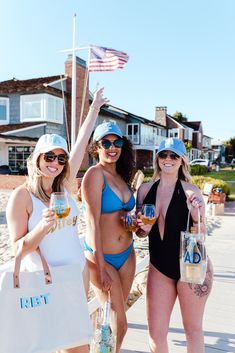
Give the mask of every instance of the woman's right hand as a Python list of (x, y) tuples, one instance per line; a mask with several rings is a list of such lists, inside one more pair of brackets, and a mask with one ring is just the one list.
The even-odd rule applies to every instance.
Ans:
[(50, 230), (56, 224), (56, 220), (54, 211), (53, 210), (49, 208), (44, 208), (42, 212), (42, 218), (40, 224), (42, 232), (46, 235)]
[(105, 292), (110, 290), (112, 285), (112, 280), (110, 276), (105, 268), (103, 268), (100, 272), (100, 280), (102, 292), (103, 291)]
[(137, 215), (137, 222), (138, 230), (135, 232), (137, 236), (142, 237), (146, 237), (149, 233), (151, 231), (152, 225), (148, 224), (144, 224), (141, 218), (142, 213), (140, 212), (138, 212)]

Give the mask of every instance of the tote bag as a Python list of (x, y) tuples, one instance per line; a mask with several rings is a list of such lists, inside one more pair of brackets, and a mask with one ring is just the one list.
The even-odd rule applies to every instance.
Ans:
[(198, 209), (198, 233), (193, 233), (189, 231), (189, 227), (190, 209), (189, 212), (186, 231), (181, 231), (180, 252), (180, 280), (184, 282), (192, 283), (197, 284), (203, 284), (206, 275), (207, 263), (207, 256), (205, 244), (205, 235), (201, 233), (200, 218), (200, 214)]
[(17, 252), (15, 263), (15, 267), (13, 272), (6, 272), (1, 275), (0, 282), (0, 353), (51, 353), (57, 350), (75, 347), (89, 343), (92, 337), (92, 330), (80, 266), (77, 264), (49, 268), (39, 249), (38, 252), (43, 266), (43, 270), (31, 272), (20, 272), (20, 268), (23, 240)]

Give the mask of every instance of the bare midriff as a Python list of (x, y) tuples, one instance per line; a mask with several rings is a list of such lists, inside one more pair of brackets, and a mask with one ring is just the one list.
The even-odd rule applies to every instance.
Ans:
[[(103, 251), (106, 254), (113, 254), (120, 253), (124, 251), (131, 245), (132, 241), (132, 233), (127, 231), (124, 227), (123, 222), (121, 218), (124, 214), (123, 211), (116, 211), (118, 212), (108, 213), (102, 214), (100, 218), (100, 228), (101, 236)], [(87, 242), (93, 249), (93, 243), (90, 237), (90, 225), (87, 221)]]

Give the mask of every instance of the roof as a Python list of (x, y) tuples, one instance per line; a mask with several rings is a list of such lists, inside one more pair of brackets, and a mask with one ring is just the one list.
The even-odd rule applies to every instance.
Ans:
[(159, 127), (164, 128), (164, 126), (152, 120), (147, 119), (129, 112), (122, 109), (109, 104), (110, 105), (106, 105), (101, 108), (101, 112), (108, 115), (124, 120), (128, 119), (134, 119), (138, 120), (142, 123), (156, 127)]
[(41, 122), (27, 122), (29, 123), (12, 124), (4, 125), (0, 125), (0, 134), (3, 134), (7, 132), (21, 129), (33, 127), (37, 125), (41, 125), (43, 123)]
[(201, 123), (201, 121), (194, 121), (190, 122), (186, 121), (188, 122), (183, 122), (183, 124), (189, 127), (195, 129), (193, 130), (198, 131), (200, 127)]
[(0, 82), (0, 94), (5, 94), (22, 93), (22, 92), (26, 93), (31, 93), (41, 91), (60, 91), (56, 88), (48, 85), (65, 78), (65, 75), (56, 75), (54, 76), (50, 76), (46, 77), (36, 78), (24, 80), (19, 80), (15, 78), (14, 78), (10, 80)]
[(0, 142), (6, 142), (6, 141), (14, 143), (14, 142), (16, 143), (20, 143), (18, 142), (22, 143), (35, 142), (35, 144), (38, 140), (38, 138), (34, 138), (25, 136), (26, 137), (22, 136), (18, 136), (8, 135), (7, 136), (2, 134), (0, 134)]

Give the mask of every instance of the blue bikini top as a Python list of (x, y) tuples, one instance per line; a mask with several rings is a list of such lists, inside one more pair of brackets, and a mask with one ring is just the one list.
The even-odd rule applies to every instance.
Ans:
[(105, 177), (104, 175), (104, 178), (105, 186), (102, 192), (101, 209), (101, 213), (110, 213), (115, 212), (121, 210), (128, 211), (132, 210), (135, 206), (135, 199), (133, 193), (131, 193), (131, 197), (127, 203), (123, 203), (119, 197), (117, 195), (110, 187)]

